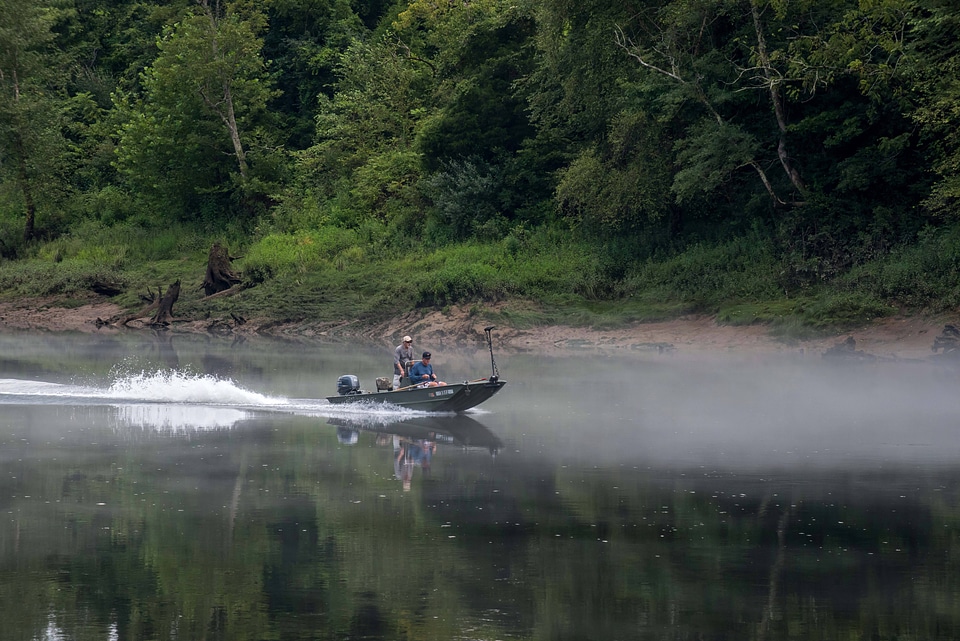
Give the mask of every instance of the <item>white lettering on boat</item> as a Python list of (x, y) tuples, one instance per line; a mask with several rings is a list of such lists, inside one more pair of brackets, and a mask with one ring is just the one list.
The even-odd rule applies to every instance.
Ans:
[(432, 393), (428, 395), (431, 397), (437, 397), (441, 396), (450, 395), (454, 393), (454, 390), (450, 389), (448, 390), (444, 390), (432, 392)]

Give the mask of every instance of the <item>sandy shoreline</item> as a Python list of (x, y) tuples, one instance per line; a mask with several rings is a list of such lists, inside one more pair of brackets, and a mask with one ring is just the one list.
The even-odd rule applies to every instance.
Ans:
[[(945, 317), (890, 317), (836, 336), (813, 340), (785, 342), (771, 335), (766, 326), (723, 326), (706, 316), (690, 316), (663, 322), (636, 324), (629, 327), (606, 330), (559, 326), (547, 326), (525, 329), (499, 327), (496, 332), (497, 347), (501, 349), (553, 353), (647, 351), (675, 353), (820, 354), (853, 336), (857, 352), (888, 359), (926, 359), (933, 355), (934, 340), (953, 319)], [(239, 326), (233, 319), (175, 320), (170, 331), (284, 337), (293, 339), (325, 341), (358, 338), (392, 343), (403, 333), (416, 334), (418, 342), (432, 344), (482, 342), (484, 322), (461, 309), (454, 308), (443, 312), (414, 313), (373, 327), (361, 327), (349, 322), (332, 324), (310, 323), (280, 324), (252, 319)], [(0, 302), (0, 331), (77, 332), (98, 332), (105, 333), (142, 330), (147, 327), (146, 322), (134, 321), (127, 327), (105, 326), (97, 322), (120, 315), (120, 308), (109, 302), (96, 300), (82, 306), (65, 308), (54, 300)]]

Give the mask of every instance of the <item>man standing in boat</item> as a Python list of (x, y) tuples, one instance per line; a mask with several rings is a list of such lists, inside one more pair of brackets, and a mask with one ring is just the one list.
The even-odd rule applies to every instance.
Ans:
[(422, 353), (422, 358), (411, 367), (409, 372), (409, 376), (411, 384), (417, 384), (423, 387), (433, 387), (446, 385), (446, 383), (438, 381), (433, 369), (431, 362), (431, 354), (428, 350)]
[(412, 339), (409, 335), (405, 335), (402, 340), (402, 343), (396, 347), (394, 357), (394, 365), (393, 388), (395, 390), (401, 388), (401, 380), (405, 375), (409, 376), (407, 369), (410, 363), (414, 358), (414, 354), (412, 346)]

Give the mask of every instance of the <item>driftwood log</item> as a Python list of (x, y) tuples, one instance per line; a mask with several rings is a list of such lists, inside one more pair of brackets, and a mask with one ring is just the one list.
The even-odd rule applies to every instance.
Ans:
[(940, 335), (935, 338), (931, 348), (934, 353), (941, 349), (944, 355), (957, 356), (960, 352), (960, 330), (955, 326), (951, 324), (946, 324)]
[(178, 300), (180, 292), (181, 283), (178, 278), (167, 290), (160, 299), (158, 305), (157, 310), (152, 319), (152, 324), (157, 325), (167, 325), (173, 318), (173, 305)]
[(856, 341), (852, 336), (848, 336), (844, 341), (836, 344), (828, 349), (822, 354), (822, 358), (830, 360), (855, 361), (859, 362), (868, 361), (874, 361), (876, 357), (861, 350), (856, 350)]
[[(160, 288), (156, 294), (150, 291), (139, 296), (140, 300), (147, 305), (136, 312), (118, 315), (107, 320), (97, 319), (97, 327), (109, 325), (127, 326), (131, 321), (142, 319), (152, 314), (148, 325), (158, 328), (168, 326), (174, 319), (173, 307), (179, 297), (181, 289), (181, 282), (178, 278), (164, 293)], [(233, 270), (231, 263), (234, 258), (230, 256), (227, 248), (215, 242), (209, 252), (205, 278), (201, 286), (204, 290), (207, 298), (218, 296), (228, 296), (243, 289), (242, 280), (239, 273)], [(228, 321), (219, 321), (210, 326), (218, 325), (217, 330), (222, 331), (221, 325), (232, 331)], [(237, 327), (247, 321), (243, 317), (231, 314)]]
[(166, 326), (173, 318), (173, 306), (179, 297), (180, 289), (180, 279), (171, 284), (165, 295), (160, 287), (155, 295), (152, 291), (139, 295), (140, 300), (148, 305), (135, 312), (116, 315), (106, 320), (96, 319), (96, 327), (101, 327), (110, 325), (126, 327), (130, 322), (144, 318), (152, 314), (149, 325), (158, 326)]
[(205, 278), (202, 284), (206, 297), (229, 289), (241, 282), (240, 275), (233, 270), (231, 262), (233, 258), (229, 255), (227, 248), (215, 242), (208, 253), (208, 261)]

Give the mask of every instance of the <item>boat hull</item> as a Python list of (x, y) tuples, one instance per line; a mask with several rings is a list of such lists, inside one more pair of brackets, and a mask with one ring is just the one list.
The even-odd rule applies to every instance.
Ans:
[(507, 382), (499, 380), (483, 380), (479, 381), (449, 384), (444, 386), (405, 389), (393, 391), (373, 392), (363, 392), (358, 394), (342, 395), (326, 397), (331, 404), (390, 404), (405, 408), (421, 411), (438, 412), (461, 412), (474, 407), (487, 400), (500, 390)]

